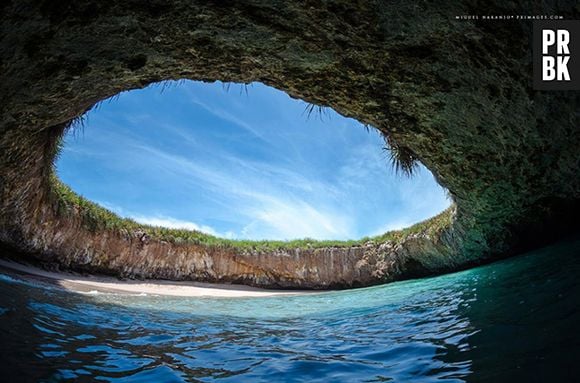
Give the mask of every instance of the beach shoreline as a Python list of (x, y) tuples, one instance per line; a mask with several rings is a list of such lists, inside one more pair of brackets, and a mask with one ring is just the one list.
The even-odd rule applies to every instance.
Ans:
[(234, 298), (286, 296), (323, 293), (321, 291), (305, 290), (280, 290), (266, 289), (234, 284), (219, 284), (183, 281), (145, 280), (140, 281), (134, 280), (120, 280), (116, 277), (95, 275), (85, 276), (67, 272), (51, 272), (31, 265), (8, 260), (0, 259), (0, 272), (29, 282), (38, 282), (59, 287), (72, 292), (85, 293), (94, 291), (110, 293), (127, 294), (141, 294), (180, 297), (211, 297)]

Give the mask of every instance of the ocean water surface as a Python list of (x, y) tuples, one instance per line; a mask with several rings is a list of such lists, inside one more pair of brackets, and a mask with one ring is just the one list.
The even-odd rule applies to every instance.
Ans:
[(131, 296), (99, 293), (81, 294), (37, 286), (0, 274), (0, 382), (102, 381), (107, 382), (303, 382), (577, 382), (580, 368), (580, 281), (580, 239), (566, 241), (507, 260), (462, 272), (431, 278), (400, 282), (377, 287), (304, 296), (232, 299), (216, 298), (179, 298), (155, 296)]

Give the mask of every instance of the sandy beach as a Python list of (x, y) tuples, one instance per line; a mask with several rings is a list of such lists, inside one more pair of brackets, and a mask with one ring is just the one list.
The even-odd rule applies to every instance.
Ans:
[(33, 266), (6, 260), (0, 260), (0, 273), (32, 282), (39, 282), (59, 286), (67, 290), (83, 293), (91, 291), (122, 293), (191, 297), (220, 297), (229, 298), (281, 296), (286, 295), (317, 294), (321, 291), (295, 290), (276, 290), (264, 289), (241, 285), (227, 284), (216, 284), (195, 282), (150, 280), (137, 281), (129, 280), (120, 280), (114, 277), (102, 276), (83, 276), (71, 273), (47, 271)]

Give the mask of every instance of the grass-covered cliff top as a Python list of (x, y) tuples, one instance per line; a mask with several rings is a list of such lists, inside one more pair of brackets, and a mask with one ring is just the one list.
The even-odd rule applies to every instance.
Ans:
[(178, 244), (196, 244), (213, 247), (228, 247), (249, 250), (266, 250), (307, 248), (342, 247), (351, 247), (363, 245), (370, 242), (381, 243), (389, 241), (398, 242), (412, 234), (423, 233), (430, 235), (437, 233), (450, 226), (452, 221), (453, 207), (447, 209), (436, 216), (401, 230), (390, 231), (376, 237), (366, 237), (356, 240), (317, 240), (308, 238), (288, 241), (270, 240), (234, 240), (217, 237), (198, 231), (183, 229), (177, 229), (146, 225), (127, 218), (123, 218), (105, 208), (78, 195), (68, 186), (58, 179), (56, 175), (52, 174), (50, 179), (51, 185), (51, 196), (58, 215), (64, 217), (75, 212), (80, 216), (85, 227), (92, 231), (107, 231), (133, 233), (140, 232), (147, 234), (150, 238)]

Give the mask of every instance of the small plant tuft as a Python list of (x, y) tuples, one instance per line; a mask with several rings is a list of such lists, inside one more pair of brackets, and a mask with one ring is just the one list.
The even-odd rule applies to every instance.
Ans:
[(329, 117), (328, 111), (326, 107), (309, 103), (306, 103), (306, 106), (304, 112), (303, 110), (303, 115), (306, 115), (307, 120), (309, 120), (312, 115), (316, 116), (323, 122), (325, 118)]
[(385, 145), (384, 150), (388, 153), (389, 161), (395, 172), (400, 173), (406, 176), (411, 177), (418, 168), (419, 161), (416, 155), (407, 147), (398, 145), (389, 135), (383, 134)]

